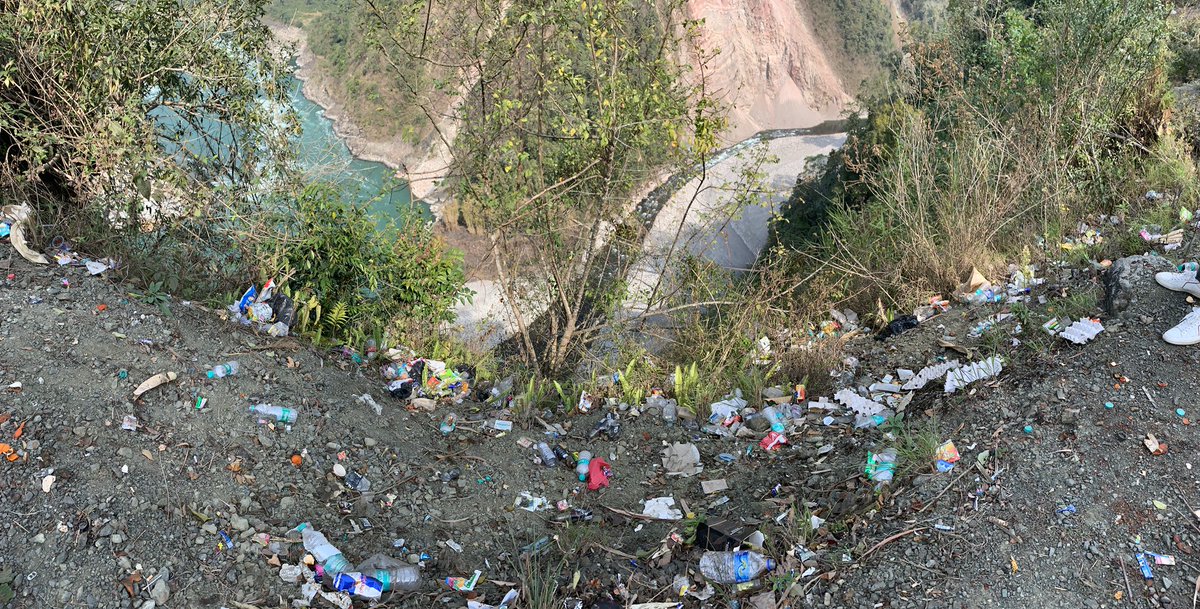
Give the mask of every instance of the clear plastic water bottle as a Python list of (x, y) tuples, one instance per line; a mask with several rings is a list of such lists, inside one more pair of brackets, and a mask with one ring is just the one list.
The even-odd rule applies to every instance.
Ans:
[(584, 450), (579, 453), (575, 469), (577, 475), (580, 482), (586, 482), (590, 463), (592, 455), (589, 451)]
[(676, 400), (672, 399), (665, 399), (660, 401), (664, 423), (668, 427), (673, 427), (678, 419), (678, 406)]
[(557, 464), (557, 460), (553, 451), (546, 442), (539, 442), (536, 447), (539, 455), (542, 461), (542, 464), (548, 467), (553, 467)]
[(784, 433), (786, 429), (785, 419), (776, 407), (772, 406), (768, 406), (762, 410), (761, 414), (770, 424), (771, 430), (780, 433)]
[(207, 372), (208, 379), (221, 378), (235, 375), (239, 369), (239, 362), (235, 360), (215, 366)]
[(764, 572), (773, 570), (775, 566), (775, 561), (756, 553), (747, 551), (727, 552), (710, 552), (704, 553), (699, 562), (699, 567), (702, 573), (709, 581), (722, 584), (736, 584), (748, 582), (756, 578)]
[(375, 554), (355, 568), (359, 571), (382, 583), (382, 590), (386, 592), (394, 590), (413, 591), (420, 589), (421, 585), (421, 573), (419, 567), (393, 558), (384, 554)]
[(897, 451), (893, 448), (889, 448), (879, 453), (869, 453), (867, 463), (864, 471), (869, 478), (874, 481), (880, 483), (879, 486), (891, 482), (894, 476), (897, 457)]
[(340, 550), (333, 546), (322, 533), (312, 528), (309, 523), (302, 523), (292, 530), (289, 534), (299, 533), (305, 549), (308, 553), (312, 554), (316, 562), (321, 565), (325, 572), (331, 575), (335, 575), (350, 570), (350, 565)]
[(295, 409), (286, 408), (267, 404), (260, 404), (249, 407), (248, 411), (267, 417), (274, 418), (276, 421), (284, 423), (295, 423), (298, 413)]

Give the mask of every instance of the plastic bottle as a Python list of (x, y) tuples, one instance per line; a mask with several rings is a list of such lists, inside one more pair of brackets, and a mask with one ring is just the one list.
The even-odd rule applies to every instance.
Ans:
[(456, 427), (457, 415), (452, 412), (445, 416), (439, 425), (440, 432), (444, 435), (448, 435), (455, 430)]
[(784, 433), (786, 428), (782, 414), (773, 406), (768, 406), (762, 410), (761, 414), (770, 424), (771, 430), (780, 433)]
[(286, 423), (295, 423), (298, 413), (295, 409), (286, 408), (267, 404), (260, 404), (249, 407), (248, 411), (267, 417), (274, 418), (276, 421)]
[(208, 379), (221, 378), (235, 375), (239, 369), (239, 365), (238, 361), (234, 360), (226, 363), (215, 366), (207, 372)]
[(660, 401), (662, 409), (662, 415), (664, 422), (667, 427), (673, 427), (678, 419), (678, 408), (676, 400), (672, 399), (665, 399)]
[(709, 581), (722, 584), (735, 584), (748, 582), (756, 578), (765, 571), (772, 571), (775, 567), (775, 561), (756, 553), (747, 551), (729, 552), (710, 552), (704, 553), (699, 562), (699, 567), (702, 573)]
[(309, 523), (302, 523), (292, 530), (299, 532), (306, 551), (312, 554), (317, 563), (321, 565), (325, 572), (332, 576), (349, 570), (350, 565), (340, 550), (333, 546), (322, 533), (312, 528)]
[(375, 554), (356, 567), (357, 570), (381, 582), (383, 592), (395, 590), (412, 591), (418, 590), (421, 586), (421, 573), (419, 567), (393, 558), (384, 554)]
[(553, 467), (556, 465), (557, 461), (553, 451), (546, 442), (539, 442), (537, 445), (537, 450), (543, 464), (548, 467)]
[(893, 478), (896, 465), (897, 451), (893, 448), (889, 448), (879, 453), (869, 453), (865, 472), (870, 479), (881, 484), (889, 483)]
[(579, 453), (575, 470), (578, 476), (579, 481), (582, 482), (586, 481), (588, 472), (589, 464), (592, 456), (591, 452), (586, 450)]

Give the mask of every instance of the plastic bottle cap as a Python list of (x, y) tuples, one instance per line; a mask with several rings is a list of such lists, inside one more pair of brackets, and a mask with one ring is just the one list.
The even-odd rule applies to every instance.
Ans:
[(214, 371), (209, 370), (211, 371), (206, 372), (207, 378), (211, 379), (215, 378), (215, 374)]
[(773, 559), (767, 558), (766, 561), (766, 569), (769, 571), (773, 571), (776, 567), (776, 563)]

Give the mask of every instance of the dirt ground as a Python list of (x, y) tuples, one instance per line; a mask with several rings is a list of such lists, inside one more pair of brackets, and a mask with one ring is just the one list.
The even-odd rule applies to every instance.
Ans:
[[(300, 585), (281, 581), (276, 563), (297, 564), (304, 550), (283, 540), (285, 531), (304, 521), (323, 531), (354, 563), (378, 552), (424, 563), (421, 591), (384, 596), (388, 607), (462, 607), (467, 596), (443, 585), (443, 578), (483, 572), (477, 599), (495, 604), (510, 587), (522, 588), (516, 607), (559, 608), (568, 597), (598, 608), (678, 601), (687, 607), (1187, 607), (1192, 601), (1200, 539), (1193, 417), (1200, 349), (1166, 346), (1158, 336), (1187, 312), (1184, 296), (1156, 287), (1152, 272), (1172, 266), (1160, 258), (1121, 259), (1111, 269), (1050, 269), (1017, 335), (1017, 314), (975, 339), (967, 332), (1000, 307), (957, 307), (896, 338), (853, 338), (846, 348), (861, 364), (834, 371), (840, 382), (866, 386), (901, 367), (916, 370), (941, 358), (969, 359), (937, 345), (946, 336), (979, 357), (1004, 356), (1005, 372), (950, 396), (936, 382), (916, 393), (900, 418), (878, 429), (857, 430), (841, 412), (828, 427), (816, 413), (797, 421), (786, 446), (769, 454), (756, 446), (763, 434), (721, 439), (685, 423), (668, 428), (655, 413), (622, 417), (619, 435), (587, 437), (604, 413), (542, 412), (538, 418), (570, 428), (557, 441), (570, 451), (589, 450), (610, 462), (616, 474), (609, 489), (589, 492), (568, 467), (543, 468), (519, 439), (556, 441), (531, 417), (503, 435), (483, 429), (494, 408), (475, 402), (441, 405), (433, 412), (411, 411), (385, 393), (377, 370), (287, 339), (270, 339), (233, 326), (197, 305), (171, 300), (168, 315), (80, 267), (33, 267), (0, 243), (0, 301), (0, 438), (16, 457), (0, 461), (0, 589), (16, 595), (5, 607), (288, 607), (301, 598)], [(703, 591), (697, 565), (708, 526), (765, 533), (764, 551), (782, 564), (751, 591), (719, 586), (707, 600), (673, 594), (672, 579), (684, 574)], [(1043, 314), (1077, 309), (1101, 315), (1107, 331), (1083, 347), (1047, 338), (1039, 328)], [(878, 493), (862, 474), (867, 451), (901, 447), (900, 475)], [(672, 442), (694, 442), (704, 470), (694, 477), (666, 476), (659, 451)], [(594, 512), (591, 522), (560, 523), (555, 508), (533, 513), (512, 507), (520, 491)], [(291, 426), (261, 424), (246, 408), (255, 402), (295, 407), (300, 417)], [(644, 520), (641, 501), (672, 496), (687, 516), (679, 521)], [(935, 474), (928, 446), (953, 439), (963, 457), (951, 472)], [(1133, 555), (1145, 551), (1174, 556), (1176, 565), (1153, 565), (1154, 580), (1144, 580)], [(143, 379), (170, 370), (179, 378), (134, 400), (131, 392)], [(369, 491), (352, 490), (333, 472), (335, 463), (370, 480)], [(238, 375), (209, 381), (205, 369), (234, 358), (243, 366)], [(443, 437), (437, 424), (451, 410), (461, 417), (457, 430)], [(1142, 442), (1148, 432), (1169, 446), (1165, 454), (1153, 456)], [(523, 559), (521, 547), (549, 536), (544, 552)], [(383, 407), (382, 417), (354, 399), (366, 392)], [(700, 482), (721, 479), (730, 489), (705, 495)], [(121, 428), (127, 414), (138, 417), (135, 431)], [(443, 475), (456, 467), (462, 475), (447, 483)]]

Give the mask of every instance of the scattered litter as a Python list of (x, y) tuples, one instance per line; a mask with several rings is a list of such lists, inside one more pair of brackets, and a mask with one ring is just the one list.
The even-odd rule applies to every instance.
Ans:
[(716, 480), (701, 481), (703, 494), (711, 494), (727, 490), (729, 488), (726, 479), (718, 479)]
[(954, 369), (946, 373), (944, 393), (953, 393), (966, 386), (976, 381), (997, 376), (1003, 369), (1003, 362), (999, 356), (992, 356), (987, 359)]
[(960, 366), (956, 359), (946, 362), (930, 366), (924, 368), (902, 386), (902, 389), (908, 391), (921, 389), (930, 381), (945, 376), (947, 372)]
[(1143, 553), (1138, 553), (1134, 555), (1143, 577), (1147, 580), (1150, 580), (1154, 578), (1153, 572), (1145, 554)]
[(514, 508), (521, 509), (530, 512), (542, 511), (546, 509), (550, 502), (545, 497), (535, 497), (523, 490), (514, 501)]
[(660, 520), (679, 520), (683, 518), (683, 512), (674, 508), (675, 502), (674, 497), (657, 497), (646, 501), (642, 514)]
[(689, 477), (700, 473), (703, 469), (698, 448), (692, 443), (684, 444), (676, 443), (663, 450), (662, 462), (668, 476), (674, 476)]
[(52, 487), (56, 480), (56, 476), (51, 474), (44, 477), (41, 484), (41, 487), (44, 493), (49, 493)]
[(168, 382), (172, 382), (178, 378), (178, 374), (172, 371), (153, 375), (144, 381), (134, 390), (133, 395), (135, 398), (139, 397), (150, 390)]
[(356, 402), (363, 405), (369, 406), (377, 416), (381, 416), (383, 412), (382, 410), (382, 406), (375, 401), (372, 395), (368, 393), (365, 393), (356, 397)]
[(1056, 336), (1077, 344), (1084, 344), (1095, 338), (1098, 334), (1104, 331), (1104, 327), (1097, 319), (1087, 318), (1078, 320), (1072, 323), (1069, 318), (1057, 319), (1052, 318), (1042, 325), (1043, 330), (1052, 336)]
[(1143, 441), (1143, 442), (1146, 447), (1153, 455), (1157, 456), (1165, 454), (1168, 450), (1168, 446), (1166, 442), (1161, 442), (1152, 434), (1148, 433)]
[(123, 430), (132, 431), (136, 431), (138, 424), (138, 419), (135, 415), (129, 414), (131, 415), (126, 415), (123, 419), (121, 427)]
[(938, 471), (944, 473), (948, 472), (953, 469), (954, 465), (960, 458), (959, 453), (953, 441), (947, 441), (940, 445), (935, 452), (935, 465)]
[(1069, 504), (1069, 505), (1059, 508), (1056, 511), (1057, 514), (1069, 515), (1073, 515), (1077, 513), (1077, 509), (1073, 504)]
[(459, 591), (473, 591), (481, 575), (481, 571), (475, 569), (473, 576), (469, 578), (457, 577), (448, 577), (444, 580), (446, 585), (450, 588)]
[(888, 483), (893, 479), (896, 464), (897, 454), (895, 448), (889, 448), (879, 453), (868, 452), (868, 456), (864, 471), (868, 478), (878, 483), (877, 488)]

